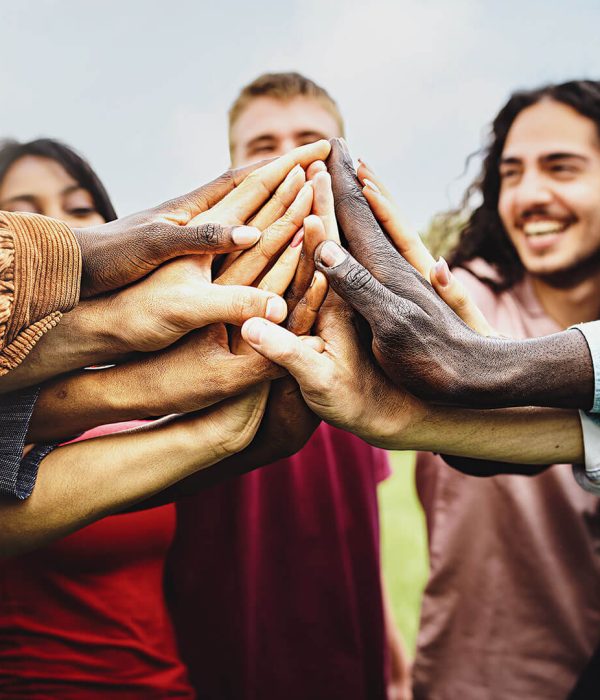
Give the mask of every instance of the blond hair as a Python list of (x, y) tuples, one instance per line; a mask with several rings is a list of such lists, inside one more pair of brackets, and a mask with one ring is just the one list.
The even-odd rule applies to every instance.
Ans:
[(288, 72), (284, 73), (264, 73), (243, 88), (233, 103), (228, 113), (229, 123), (229, 144), (232, 155), (234, 146), (232, 135), (233, 128), (242, 113), (254, 99), (262, 97), (271, 97), (278, 100), (287, 101), (299, 96), (312, 98), (319, 102), (335, 119), (340, 129), (340, 134), (344, 135), (344, 123), (339, 109), (336, 103), (326, 90), (308, 78), (296, 72)]

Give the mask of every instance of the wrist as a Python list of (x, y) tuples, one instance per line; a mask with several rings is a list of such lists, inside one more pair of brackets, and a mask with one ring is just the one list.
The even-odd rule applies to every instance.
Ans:
[(594, 393), (594, 374), (591, 356), (584, 337), (577, 329), (529, 340), (487, 340), (490, 370), (487, 374), (487, 401), (480, 405), (489, 407), (534, 406), (566, 408), (588, 408), (592, 405)]
[(82, 352), (87, 355), (88, 360), (79, 366), (112, 361), (119, 359), (134, 351), (123, 328), (122, 317), (115, 302), (115, 298), (110, 296), (81, 302), (74, 311), (63, 318), (63, 330), (72, 337), (81, 338), (83, 343)]
[(358, 429), (354, 427), (349, 428), (370, 444), (384, 449), (395, 450), (417, 449), (418, 445), (422, 442), (430, 411), (430, 406), (409, 394), (395, 395), (392, 400), (384, 402), (378, 396), (378, 407), (376, 411), (371, 408), (363, 413), (364, 421), (359, 422)]

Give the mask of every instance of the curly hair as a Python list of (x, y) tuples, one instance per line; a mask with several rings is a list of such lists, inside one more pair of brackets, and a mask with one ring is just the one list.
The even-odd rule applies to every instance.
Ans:
[(450, 266), (463, 266), (475, 258), (482, 258), (494, 266), (499, 275), (499, 281), (483, 280), (499, 291), (509, 288), (523, 277), (524, 268), (505, 230), (498, 213), (500, 186), (499, 164), (508, 133), (514, 121), (521, 111), (543, 100), (551, 100), (565, 104), (594, 122), (600, 137), (600, 81), (577, 80), (558, 84), (550, 84), (534, 90), (514, 92), (493, 121), (488, 145), (480, 153), (484, 156), (480, 174), (467, 190), (463, 202), (463, 210), (468, 209), (469, 203), (476, 196), (482, 201), (470, 214), (456, 245), (447, 257)]

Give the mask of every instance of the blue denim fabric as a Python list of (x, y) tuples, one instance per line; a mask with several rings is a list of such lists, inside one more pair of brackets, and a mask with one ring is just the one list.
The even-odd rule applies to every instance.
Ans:
[(36, 480), (40, 462), (57, 445), (36, 445), (23, 459), (23, 449), (29, 424), (39, 392), (39, 387), (33, 387), (24, 390), (0, 396), (0, 496), (7, 496), (25, 499), (31, 494)]

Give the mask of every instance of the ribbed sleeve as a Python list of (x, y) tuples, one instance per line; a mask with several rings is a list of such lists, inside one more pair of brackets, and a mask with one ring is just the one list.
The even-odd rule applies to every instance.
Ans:
[(81, 256), (78, 244), (70, 228), (58, 221), (37, 215), (0, 212), (0, 376), (19, 365), (44, 333), (56, 325), (64, 312), (71, 310), (78, 302), (81, 276)]

